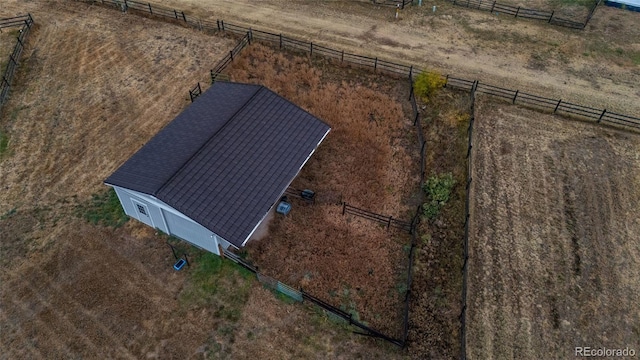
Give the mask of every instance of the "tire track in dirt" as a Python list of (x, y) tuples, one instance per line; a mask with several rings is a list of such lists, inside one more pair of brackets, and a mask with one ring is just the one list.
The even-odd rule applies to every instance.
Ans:
[[(640, 321), (637, 300), (640, 290), (631, 280), (638, 277), (638, 245), (630, 241), (639, 230), (637, 218), (632, 215), (636, 202), (624, 198), (639, 198), (633, 187), (636, 176), (631, 176), (640, 166), (636, 137), (614, 130), (539, 114), (540, 121), (531, 121), (531, 111), (480, 100), (475, 132), (472, 192), (481, 192), (471, 197), (472, 223), (470, 234), (469, 300), (467, 338), (469, 358), (556, 358), (569, 356), (572, 347), (587, 343), (626, 347), (638, 342), (632, 337)], [(482, 218), (474, 215), (482, 211)]]
[[(74, 334), (74, 337), (79, 338), (89, 345), (91, 352), (82, 351), (82, 349), (72, 349), (74, 354), (79, 352), (88, 355), (99, 353), (112, 356), (108, 350), (116, 350), (116, 357), (135, 359), (136, 357), (126, 349), (115, 333), (104, 326), (102, 321), (90, 310), (86, 308), (78, 302), (70, 295), (68, 291), (64, 291), (57, 283), (53, 281), (45, 274), (39, 270), (33, 268), (28, 281), (28, 285), (38, 299), (55, 313), (63, 321), (51, 321), (52, 324), (57, 324), (66, 323), (68, 331), (64, 331), (65, 334)], [(44, 298), (41, 293), (51, 294), (48, 298)], [(70, 343), (74, 346), (79, 345), (75, 340)], [(64, 313), (54, 310), (56, 309), (64, 309)], [(100, 348), (99, 352), (95, 351)]]
[[(35, 347), (30, 341), (31, 340), (20, 326), (16, 324), (16, 321), (11, 319), (7, 313), (4, 305), (0, 307), (0, 327), (2, 335), (2, 343), (8, 344), (10, 346), (4, 347), (4, 352), (0, 355), (0, 359), (45, 359), (44, 354)], [(25, 354), (22, 350), (26, 350), (29, 355)], [(24, 345), (21, 348), (20, 344)]]
[[(21, 298), (16, 294), (5, 294), (3, 297), (8, 304), (11, 311), (19, 321), (21, 330), (26, 334), (26, 339), (32, 343), (34, 347), (40, 348), (45, 347), (39, 352), (45, 353), (47, 358), (73, 358), (73, 355), (66, 345), (57, 341), (53, 344), (48, 343), (50, 339), (58, 339), (58, 334), (51, 323), (48, 323), (36, 315), (43, 311), (43, 304), (36, 304), (29, 302), (29, 298)], [(24, 288), (22, 292), (24, 295)]]

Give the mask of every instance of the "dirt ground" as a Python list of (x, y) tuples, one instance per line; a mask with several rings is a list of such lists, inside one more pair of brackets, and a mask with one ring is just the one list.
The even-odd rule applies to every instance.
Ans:
[(487, 12), (472, 10), (438, 1), (436, 14), (432, 12), (431, 6), (412, 6), (403, 10), (398, 21), (394, 19), (394, 9), (360, 2), (343, 1), (263, 0), (258, 3), (247, 0), (216, 2), (204, 2), (193, 0), (158, 0), (157, 2), (184, 10), (188, 13), (206, 19), (220, 19), (291, 36), (312, 40), (316, 43), (361, 54), (429, 67), (444, 73), (487, 82), (495, 85), (547, 96), (599, 108), (605, 108), (632, 115), (640, 114), (640, 102), (636, 101), (640, 93), (640, 30), (640, 13), (602, 6), (584, 31), (551, 26), (543, 22), (493, 15)]
[(342, 306), (359, 314), (359, 318), (377, 329), (397, 338), (401, 337), (402, 307), (400, 285), (406, 281), (399, 270), (407, 268), (403, 246), (410, 242), (409, 235), (395, 230), (389, 231), (379, 224), (341, 214), (340, 201), (410, 222), (417, 203), (410, 202), (418, 187), (419, 158), (406, 98), (409, 90), (407, 80), (397, 80), (356, 69), (340, 68), (320, 59), (310, 62), (307, 58), (280, 51), (256, 43), (243, 52), (241, 59), (233, 63), (228, 73), (233, 81), (260, 83), (297, 104), (329, 124), (333, 129), (302, 170), (292, 186), (299, 189), (313, 189), (317, 195), (317, 204), (308, 206), (291, 198), (294, 208), (285, 220), (277, 213), (266, 236), (246, 247), (250, 259), (266, 274), (296, 288), (302, 287), (310, 293), (336, 306)]
[(640, 221), (636, 214), (640, 193), (636, 190), (640, 184), (640, 151), (638, 136), (588, 123), (577, 122), (504, 104), (493, 103), (483, 98), (477, 102), (474, 138), (471, 208), (467, 350), (470, 358), (569, 358), (574, 356), (574, 346), (640, 349), (640, 307), (637, 300), (640, 295), (640, 249), (639, 245)]

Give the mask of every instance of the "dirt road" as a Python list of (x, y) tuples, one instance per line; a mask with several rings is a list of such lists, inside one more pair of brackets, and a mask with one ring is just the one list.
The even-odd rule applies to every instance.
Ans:
[(243, 0), (202, 2), (195, 0), (156, 0), (162, 4), (182, 9), (195, 16), (210, 19), (222, 19), (275, 32), (279, 32), (350, 51), (438, 69), (443, 73), (489, 82), (495, 85), (524, 90), (596, 107), (612, 109), (637, 116), (640, 112), (640, 43), (640, 14), (607, 7), (600, 7), (585, 32), (551, 26), (545, 23), (518, 19), (455, 7), (445, 2), (434, 2), (438, 10), (433, 14), (430, 2), (423, 7), (406, 7), (397, 21), (393, 18), (393, 9), (360, 2), (344, 1), (294, 1), (272, 0), (257, 1)]

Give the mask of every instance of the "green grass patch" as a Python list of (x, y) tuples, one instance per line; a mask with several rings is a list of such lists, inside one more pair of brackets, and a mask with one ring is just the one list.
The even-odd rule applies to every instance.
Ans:
[(248, 299), (250, 288), (255, 275), (249, 271), (231, 261), (209, 252), (199, 250), (196, 254), (191, 256), (191, 266), (185, 286), (179, 297), (180, 304), (186, 308), (204, 306), (212, 306), (216, 309), (215, 316), (221, 318), (236, 322), (240, 317), (242, 308)]
[(435, 219), (439, 214), (441, 209), (449, 200), (453, 188), (456, 183), (455, 179), (451, 173), (448, 173), (430, 177), (423, 185), (423, 191), (426, 193), (428, 201), (423, 204), (423, 215), (431, 220)]
[(9, 138), (4, 131), (0, 130), (0, 158), (1, 158), (7, 153), (9, 141)]
[(129, 220), (129, 218), (125, 213), (115, 192), (112, 188), (107, 191), (98, 194), (94, 194), (91, 199), (87, 204), (79, 205), (75, 211), (78, 216), (95, 225), (100, 225), (117, 228), (121, 226)]

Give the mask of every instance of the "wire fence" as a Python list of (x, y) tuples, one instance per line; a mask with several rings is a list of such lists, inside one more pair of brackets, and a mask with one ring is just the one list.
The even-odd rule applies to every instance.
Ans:
[(467, 170), (465, 208), (464, 239), (463, 237), (463, 265), (461, 270), (463, 275), (461, 305), (461, 312), (459, 317), (461, 325), (460, 328), (460, 352), (462, 360), (466, 360), (466, 320), (467, 298), (468, 267), (469, 251), (469, 236), (470, 214), (470, 197), (472, 177), (472, 167), (473, 129), (475, 118), (475, 100), (478, 83), (477, 81), (473, 85), (470, 93), (471, 101), (471, 116), (467, 132), (468, 142), (466, 161), (467, 161)]
[(283, 283), (273, 278), (259, 272), (257, 268), (236, 254), (224, 248), (221, 255), (236, 263), (255, 274), (258, 281), (267, 287), (284, 295), (296, 301), (301, 302), (307, 301), (340, 318), (366, 332), (367, 333), (354, 332), (361, 335), (370, 336), (383, 339), (400, 347), (404, 346), (403, 341), (386, 335), (379, 331), (370, 327), (355, 319), (352, 314), (334, 306), (306, 292), (302, 289), (298, 290)]
[(513, 16), (517, 18), (524, 18), (544, 21), (550, 24), (576, 29), (584, 29), (592, 17), (601, 0), (597, 0), (590, 9), (585, 21), (576, 21), (572, 19), (568, 19), (557, 16), (556, 10), (549, 11), (525, 8), (520, 6), (515, 6), (496, 2), (498, 1), (482, 0), (446, 0), (457, 6), (463, 6), (468, 8), (500, 13)]
[(0, 19), (0, 29), (5, 28), (21, 26), (17, 39), (16, 44), (12, 52), (9, 56), (9, 59), (3, 73), (0, 83), (0, 110), (9, 97), (12, 81), (16, 71), (25, 45), (26, 39), (34, 23), (31, 13), (27, 15), (9, 18)]

